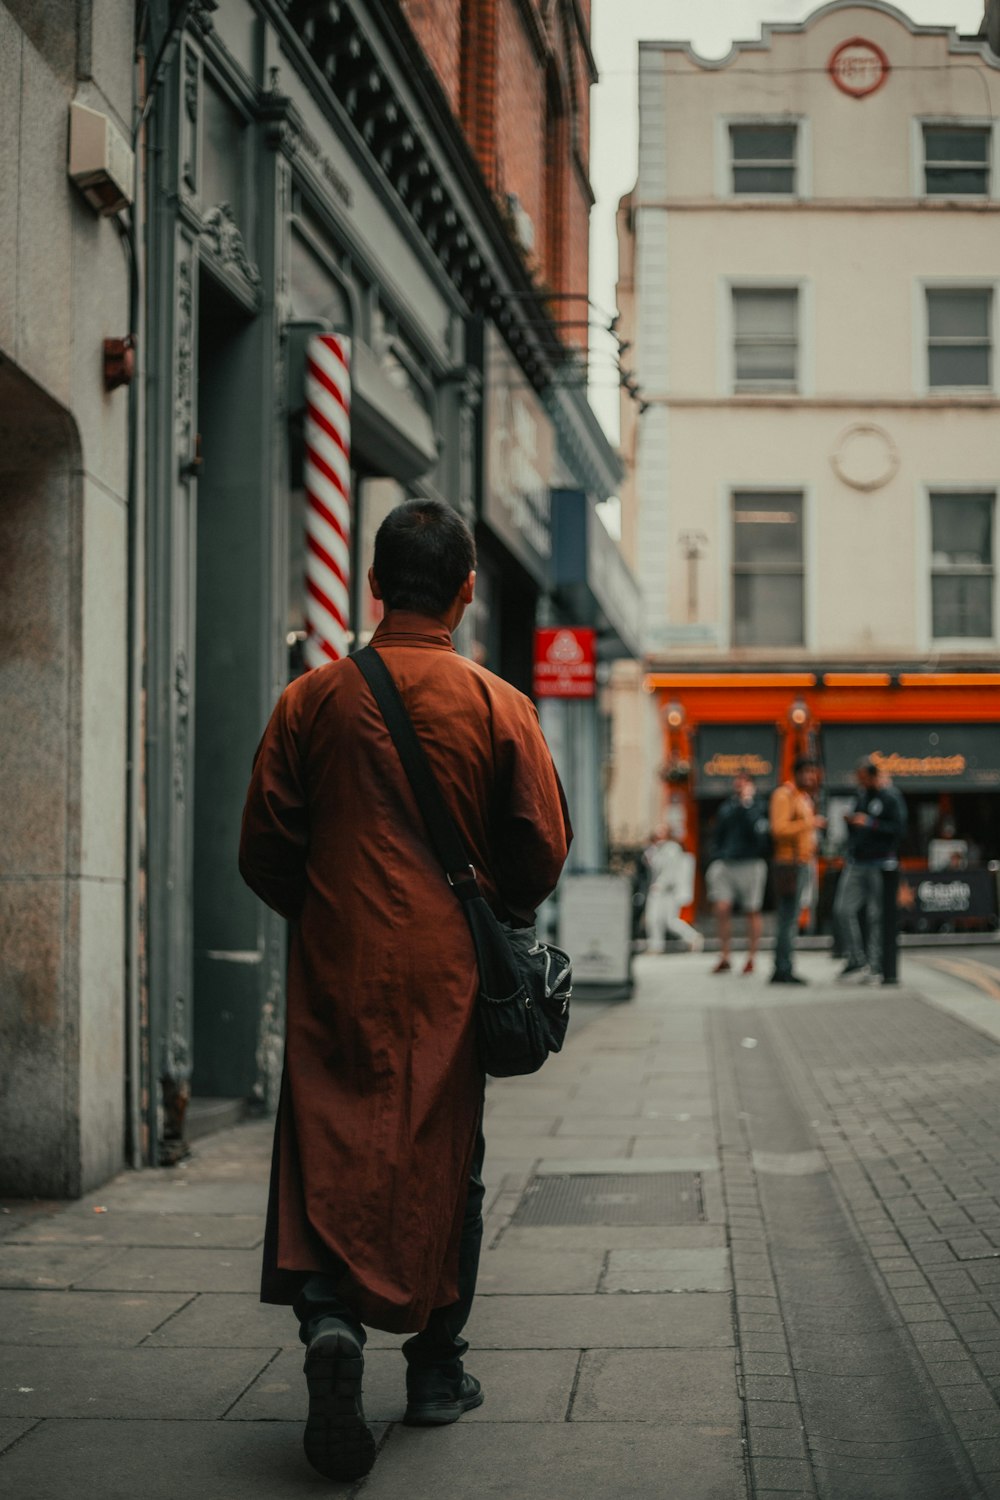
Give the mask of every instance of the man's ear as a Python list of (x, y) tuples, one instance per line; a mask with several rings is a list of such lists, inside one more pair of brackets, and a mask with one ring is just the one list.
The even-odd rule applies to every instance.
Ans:
[(476, 577), (476, 571), (470, 571), (460, 588), (458, 596), (463, 605), (467, 606), (471, 604), (474, 596)]
[(370, 590), (374, 599), (381, 601), (383, 597), (381, 587), (375, 575), (373, 567), (370, 567), (367, 574)]

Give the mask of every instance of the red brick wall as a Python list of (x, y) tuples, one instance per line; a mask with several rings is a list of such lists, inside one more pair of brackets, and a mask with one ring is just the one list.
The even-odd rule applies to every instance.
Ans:
[[(534, 251), (525, 257), (539, 282), (558, 292), (587, 293), (589, 253), (589, 195), (584, 180), (589, 159), (589, 62), (577, 28), (575, 7), (560, 0), (543, 8), (540, 0), (401, 0), (402, 6), (464, 129), (487, 181), (503, 208), (514, 194), (534, 227)], [(554, 133), (560, 144), (557, 161), (550, 162), (553, 127), (550, 117), (553, 96), (562, 102), (563, 127)], [(582, 301), (553, 303), (556, 317), (566, 320), (586, 317), (586, 303)], [(566, 329), (566, 339), (585, 346), (586, 329)], [(589, 32), (590, 0), (582, 0), (582, 10)]]
[(454, 111), (458, 116), (460, 95), (460, 49), (462, 0), (399, 0), (408, 20), (448, 97)]

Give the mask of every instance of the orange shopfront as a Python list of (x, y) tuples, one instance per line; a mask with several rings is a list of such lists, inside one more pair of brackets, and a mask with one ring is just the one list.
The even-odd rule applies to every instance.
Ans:
[[(662, 790), (664, 818), (699, 862), (699, 901), (703, 899), (703, 877), (715, 816), (737, 770), (751, 774), (765, 797), (787, 775), (797, 754), (812, 753), (825, 769), (821, 797), (830, 826), (821, 851), (818, 924), (824, 927), (846, 834), (843, 816), (852, 794), (854, 765), (863, 754), (875, 757), (905, 797), (910, 818), (903, 855), (903, 925), (923, 929), (996, 926), (996, 863), (1000, 858), (1000, 673), (831, 671), (653, 672), (646, 676), (646, 689), (656, 694), (663, 734)], [(949, 872), (939, 878), (934, 865)]]

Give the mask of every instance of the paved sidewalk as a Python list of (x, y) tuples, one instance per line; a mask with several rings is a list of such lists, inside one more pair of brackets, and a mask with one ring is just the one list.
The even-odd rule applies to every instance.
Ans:
[(797, 1494), (829, 1500), (998, 1500), (1000, 1488), (1000, 1007), (958, 980), (907, 961), (905, 975), (919, 989), (837, 991), (827, 956), (808, 954), (801, 961), (814, 986), (793, 992), (733, 976), (710, 978), (705, 958), (642, 958), (634, 1002), (581, 1012), (565, 1051), (533, 1079), (492, 1082), (488, 1088), (486, 1237), (468, 1366), (485, 1384), (486, 1404), (447, 1430), (406, 1430), (400, 1339), (374, 1333), (366, 1360), (366, 1407), (382, 1442), (374, 1472), (356, 1487), (322, 1482), (300, 1454), (305, 1392), (296, 1326), (288, 1310), (260, 1307), (256, 1293), (270, 1142), (268, 1124), (250, 1124), (196, 1144), (194, 1159), (179, 1169), (124, 1176), (77, 1205), (7, 1204), (0, 1232), (0, 1491), (33, 1500), (288, 1497), (336, 1493), (374, 1500), (576, 1500), (775, 1500)]

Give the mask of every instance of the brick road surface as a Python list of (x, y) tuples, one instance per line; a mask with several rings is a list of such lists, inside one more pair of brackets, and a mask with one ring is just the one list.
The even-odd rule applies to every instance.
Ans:
[(536, 1500), (766, 1500), (802, 1495), (827, 1500), (1000, 1500), (1000, 1002), (960, 978), (906, 956), (903, 989), (837, 990), (826, 955), (803, 955), (811, 988), (794, 992), (735, 976), (710, 977), (704, 957), (640, 958), (633, 1002), (582, 1009), (565, 1051), (536, 1078), (490, 1083), (487, 1098), (487, 1221), (480, 1290), (470, 1327), (469, 1368), (483, 1380), (487, 1402), (450, 1429), (406, 1430), (400, 1338), (373, 1332), (366, 1357), (365, 1399), (381, 1447), (373, 1474), (356, 1486), (324, 1483), (301, 1457), (302, 1356), (291, 1312), (256, 1302), (271, 1128), (253, 1123), (197, 1143), (191, 1161), (175, 1170), (125, 1175), (75, 1205), (7, 1203), (0, 1224), (0, 1492), (32, 1500), (87, 1496), (148, 1500), (357, 1495), (369, 1500)]

